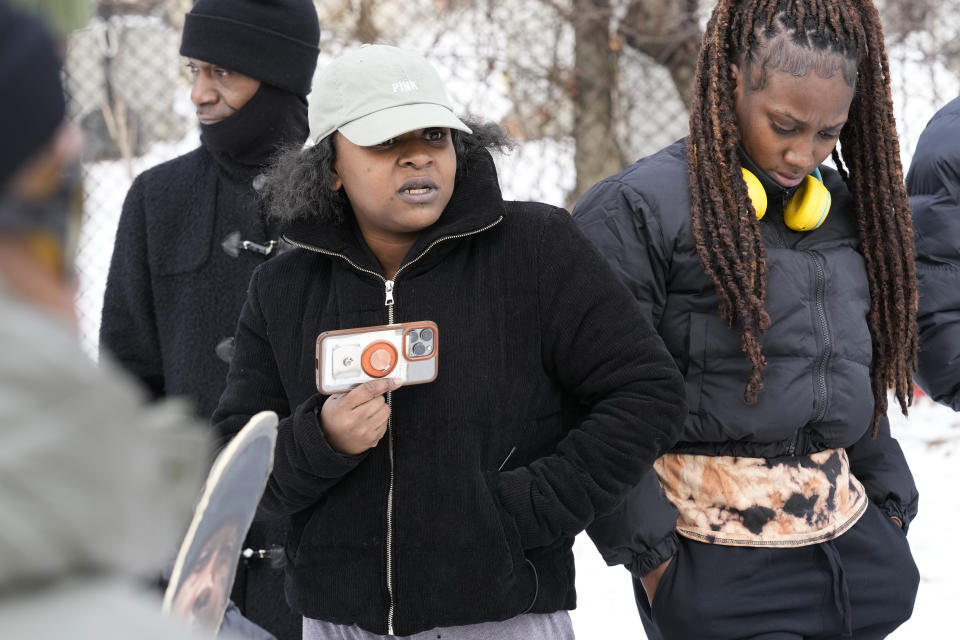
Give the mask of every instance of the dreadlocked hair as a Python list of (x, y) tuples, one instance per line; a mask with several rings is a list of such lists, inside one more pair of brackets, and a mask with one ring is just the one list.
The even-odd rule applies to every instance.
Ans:
[(879, 16), (871, 0), (720, 0), (709, 20), (700, 53), (691, 109), (688, 158), (693, 228), (698, 254), (720, 297), (719, 312), (730, 326), (737, 325), (752, 369), (744, 391), (745, 402), (755, 403), (762, 386), (762, 373), (766, 363), (759, 339), (771, 321), (764, 307), (766, 290), (766, 257), (759, 224), (741, 176), (741, 162), (736, 150), (740, 139), (734, 108), (734, 80), (730, 64), (740, 64), (744, 83), (759, 75), (756, 85), (746, 90), (761, 89), (770, 68), (801, 76), (813, 71), (827, 78), (841, 72), (848, 84), (856, 89), (847, 120), (832, 156), (853, 197), (870, 290), (869, 326), (873, 349), (871, 380), (874, 398), (873, 435), (887, 409), (887, 388), (893, 389), (904, 414), (913, 397), (912, 373), (916, 370), (918, 345), (916, 314), (918, 306), (912, 225), (903, 179), (889, 83), (889, 70)]

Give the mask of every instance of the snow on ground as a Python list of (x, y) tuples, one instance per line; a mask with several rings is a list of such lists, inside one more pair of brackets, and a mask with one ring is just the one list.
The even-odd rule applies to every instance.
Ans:
[[(960, 557), (953, 536), (960, 526), (960, 501), (956, 490), (960, 485), (960, 415), (923, 397), (912, 408), (908, 419), (901, 416), (898, 409), (891, 409), (890, 416), (894, 436), (899, 440), (914, 474), (921, 496), (919, 514), (907, 535), (922, 577), (913, 617), (889, 637), (893, 640), (911, 640), (957, 637), (954, 607), (960, 602)], [(574, 548), (577, 566), (578, 607), (571, 615), (578, 640), (614, 640), (622, 638), (641, 639), (645, 636), (636, 611), (629, 574), (621, 567), (607, 567), (587, 536), (583, 533), (577, 538)]]

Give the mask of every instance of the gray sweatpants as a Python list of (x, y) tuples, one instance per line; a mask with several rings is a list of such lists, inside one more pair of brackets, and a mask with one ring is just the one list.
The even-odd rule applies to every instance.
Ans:
[(368, 632), (356, 626), (343, 626), (316, 619), (303, 618), (303, 640), (499, 640), (574, 640), (574, 633), (568, 611), (562, 610), (548, 614), (525, 614), (504, 621), (483, 623), (461, 626), (438, 628), (404, 637), (379, 635)]

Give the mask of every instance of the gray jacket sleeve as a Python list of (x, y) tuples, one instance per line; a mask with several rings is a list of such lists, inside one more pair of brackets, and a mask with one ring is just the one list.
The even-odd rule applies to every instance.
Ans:
[(931, 120), (920, 139), (907, 179), (907, 185), (915, 230), (917, 275), (919, 284), (919, 306), (918, 321), (920, 337), (919, 368), (915, 380), (933, 399), (960, 411), (960, 97), (949, 104)]
[[(659, 231), (650, 225), (644, 213), (646, 204), (636, 191), (616, 181), (604, 181), (591, 188), (579, 201), (573, 211), (574, 219), (584, 233), (599, 250), (613, 270), (637, 299), (646, 318), (656, 327), (659, 323), (666, 298), (666, 277), (668, 265)], [(652, 469), (644, 477), (610, 513), (596, 519), (587, 531), (608, 565), (623, 564), (637, 577), (643, 577), (672, 556), (678, 547), (675, 530), (678, 511), (666, 498)]]
[(186, 404), (169, 400), (145, 407), (142, 391), (107, 358), (98, 367), (81, 350), (75, 337), (58, 321), (5, 295), (0, 281), (0, 352), (19, 356), (0, 359), (0, 543), (0, 590), (72, 575), (115, 574), (134, 577), (154, 572), (172, 555), (187, 525), (208, 464), (208, 430), (192, 418)]

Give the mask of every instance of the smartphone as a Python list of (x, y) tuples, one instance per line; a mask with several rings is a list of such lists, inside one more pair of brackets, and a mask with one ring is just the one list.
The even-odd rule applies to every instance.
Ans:
[(437, 377), (438, 335), (437, 325), (431, 321), (418, 321), (386, 325), (329, 331), (319, 334), (316, 343), (316, 384), (319, 391), (325, 394), (331, 394), (348, 390), (367, 381), (387, 377), (399, 379), (403, 385), (421, 384), (433, 381)]

